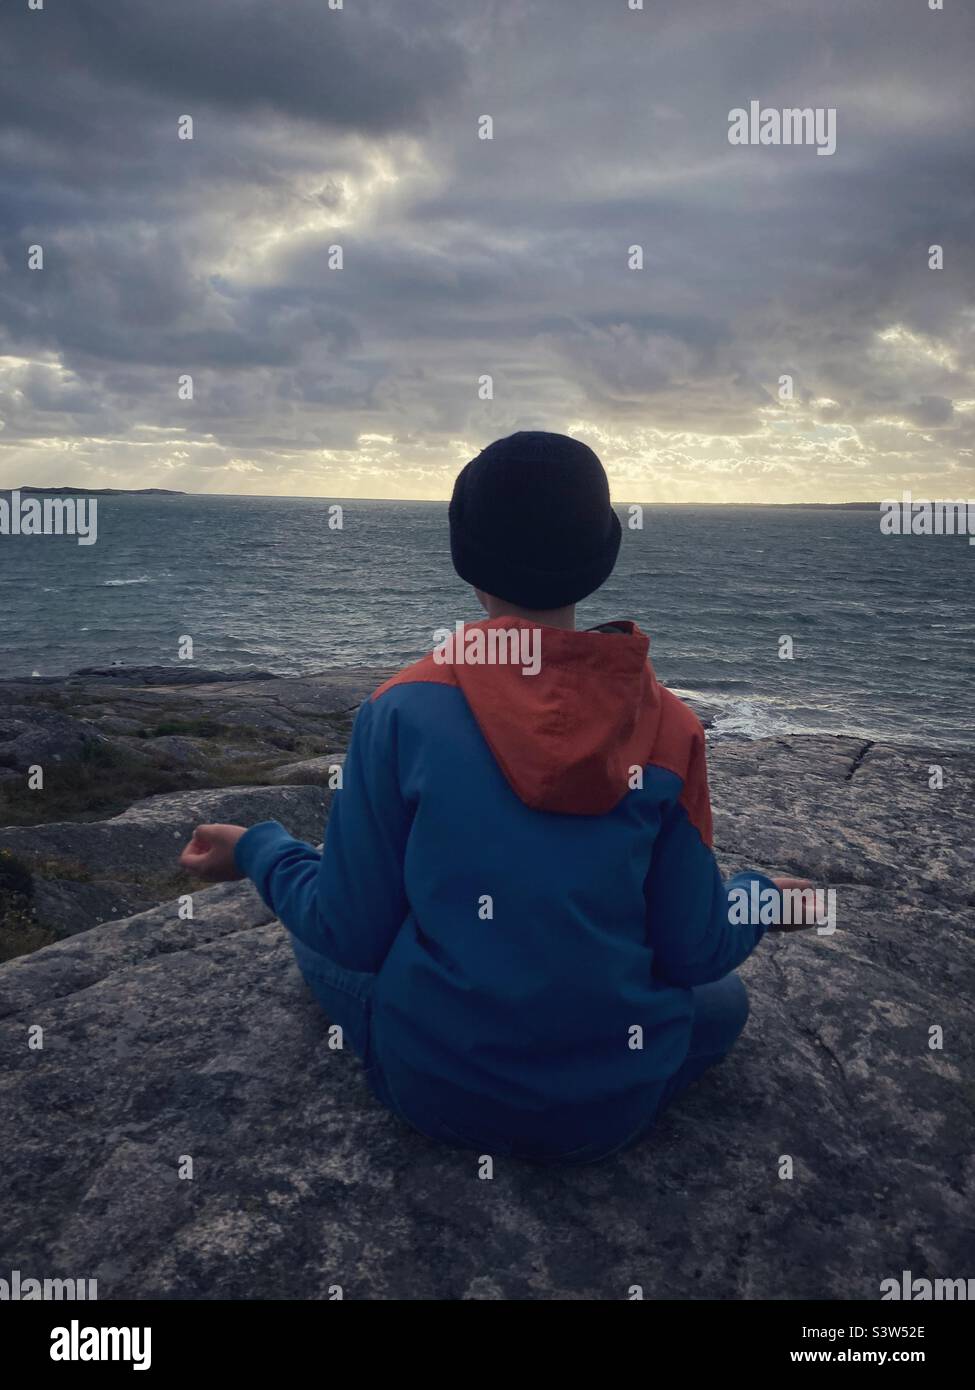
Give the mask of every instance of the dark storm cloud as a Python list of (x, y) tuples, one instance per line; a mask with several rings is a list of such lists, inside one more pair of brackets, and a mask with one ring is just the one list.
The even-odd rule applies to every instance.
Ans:
[[(326, 0), (169, 0), (76, 0), (72, 5), (49, 5), (43, 14), (8, 4), (4, 14), (5, 92), (0, 108), (4, 121), (57, 135), (64, 130), (63, 82), (77, 96), (90, 86), (104, 95), (128, 93), (131, 105), (157, 97), (164, 102), (228, 107), (241, 114), (271, 110), (327, 125), (375, 133), (421, 124), (437, 93), (449, 88), (460, 74), (464, 55), (437, 26), (411, 23), (403, 8), (370, 0), (353, 0), (340, 12), (330, 10)], [(441, 7), (432, 4), (428, 15), (435, 20)], [(97, 114), (89, 111), (89, 127), (96, 128)]]
[[(651, 3), (641, 12), (579, 0), (347, 2), (335, 12), (322, 0), (78, 1), (3, 13), (5, 95), (0, 100), (0, 351), (17, 360), (0, 395), (4, 447), (36, 438), (111, 435), (121, 457), (127, 430), (177, 428), (219, 457), (259, 456), (266, 488), (273, 491), (276, 448), (353, 450), (359, 432), (393, 437), (408, 454), (462, 440), (533, 423), (561, 429), (578, 420), (627, 441), (620, 456), (664, 447), (658, 432), (723, 438), (738, 473), (746, 446), (757, 477), (785, 459), (776, 383), (788, 372), (804, 417), (795, 448), (833, 438), (831, 486), (840, 488), (845, 458), (882, 469), (930, 466), (969, 448), (975, 368), (972, 328), (973, 113), (968, 94), (975, 29), (965, 6), (933, 14), (921, 0)], [(755, 98), (767, 106), (836, 107), (837, 153), (823, 158), (808, 148), (734, 148), (727, 143), (728, 111)], [(186, 370), (197, 380), (192, 409), (174, 409), (175, 378)], [(479, 402), (475, 383), (484, 372), (495, 377), (495, 402)], [(44, 245), (45, 271), (26, 271), (26, 246)], [(175, 139), (179, 115), (194, 116), (194, 141)], [(945, 246), (945, 270), (928, 270), (928, 246)], [(494, 117), (494, 141), (475, 138), (480, 115)], [(627, 269), (628, 247), (643, 247), (644, 271)], [(343, 246), (344, 269), (327, 268), (332, 245)], [(685, 468), (711, 465), (688, 448)]]

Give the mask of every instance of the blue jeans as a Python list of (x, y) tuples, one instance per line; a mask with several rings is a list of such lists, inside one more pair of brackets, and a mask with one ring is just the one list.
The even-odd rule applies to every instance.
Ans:
[(655, 1118), (707, 1070), (722, 1060), (730, 1051), (745, 1027), (749, 1012), (749, 1003), (746, 988), (738, 975), (732, 972), (720, 980), (692, 989), (694, 1012), (689, 1052), (683, 1064), (666, 1084), (658, 1105)]
[(665, 1110), (708, 1070), (726, 1057), (743, 1031), (749, 1012), (747, 989), (737, 974), (731, 972), (720, 980), (691, 989), (693, 1004), (692, 1030), (688, 1054), (679, 1069), (664, 1084), (655, 1107), (646, 1121), (622, 1143), (608, 1149), (593, 1144), (566, 1157), (564, 1161), (574, 1165), (596, 1162), (629, 1148), (648, 1136)]
[(371, 1009), (375, 975), (346, 969), (291, 935), (291, 942), (300, 971), (330, 1023), (342, 1027), (343, 1047), (347, 1042), (363, 1063), (368, 1084), (381, 1103), (395, 1113), (399, 1113), (373, 1055), (370, 1043)]
[[(740, 978), (733, 972), (718, 981), (691, 989), (694, 1010), (689, 1051), (681, 1067), (665, 1084), (654, 1111), (645, 1124), (618, 1149), (627, 1147), (649, 1133), (660, 1114), (705, 1072), (725, 1057), (745, 1027), (749, 1009), (747, 992)], [(402, 1118), (370, 1048), (370, 1023), (375, 975), (347, 970), (292, 936), (291, 941), (300, 971), (331, 1024), (341, 1026), (344, 1040), (364, 1063), (367, 1082), (379, 1101)], [(571, 1162), (593, 1162), (609, 1155), (596, 1145), (588, 1146), (569, 1157)]]

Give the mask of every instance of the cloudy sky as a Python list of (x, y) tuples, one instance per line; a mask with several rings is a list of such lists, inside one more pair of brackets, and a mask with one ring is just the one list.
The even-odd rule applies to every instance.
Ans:
[[(444, 498), (459, 467), (490, 439), (522, 427), (578, 434), (604, 457), (617, 501), (780, 501), (975, 496), (975, 101), (975, 15), (966, 0), (827, 0), (643, 0), (442, 0), (189, 0), (4, 0), (0, 32), (0, 485), (161, 486), (195, 491)], [(766, 107), (836, 108), (836, 154), (821, 157), (813, 146), (729, 145), (729, 112), (754, 100)], [(944, 246), (944, 269), (929, 269), (930, 245)], [(29, 247), (43, 247), (43, 269), (28, 269)], [(781, 376), (794, 378), (794, 399), (779, 399)], [(643, 270), (629, 268), (630, 247), (643, 247)], [(478, 139), (483, 115), (493, 118), (493, 140)], [(194, 399), (179, 399), (179, 378), (189, 375)], [(178, 139), (180, 118), (189, 115), (194, 138)], [(478, 396), (482, 377), (493, 378), (493, 400)]]

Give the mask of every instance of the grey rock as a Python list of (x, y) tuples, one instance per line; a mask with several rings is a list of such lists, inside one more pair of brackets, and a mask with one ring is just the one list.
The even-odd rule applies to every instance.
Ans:
[(180, 900), (158, 905), (147, 911), (104, 925), (83, 940), (59, 942), (56, 947), (16, 959), (0, 972), (0, 1018), (77, 993), (130, 966), (175, 953), (192, 950), (222, 936), (251, 929), (272, 920), (272, 915), (248, 880), (206, 887), (192, 894), (192, 919), (181, 914)]
[(114, 867), (136, 862), (162, 868), (171, 862), (173, 840), (182, 845), (185, 835), (200, 822), (226, 822), (235, 817), (238, 823), (249, 824), (268, 819), (288, 821), (298, 835), (320, 832), (328, 797), (320, 789), (243, 786), (173, 793), (144, 798), (116, 817), (103, 821), (14, 828), (0, 831), (0, 845), (16, 850), (27, 842), (70, 856), (73, 850), (83, 862)]
[[(16, 953), (41, 939), (25, 929), (25, 917), (49, 934), (68, 935), (173, 897), (183, 880), (175, 865), (175, 853), (198, 820), (250, 822), (266, 818), (281, 819), (295, 834), (318, 840), (330, 790), (313, 766), (316, 760), (346, 746), (356, 707), (390, 672), (367, 668), (284, 679), (265, 672), (229, 675), (182, 664), (175, 667), (95, 667), (64, 678), (0, 680), (0, 826), (0, 846), (31, 868), (35, 890), (29, 904), (0, 902), (0, 955)], [(43, 791), (28, 791), (25, 773), (36, 762), (45, 769)]]
[[(360, 668), (285, 679), (266, 673), (228, 675), (181, 665), (173, 668), (149, 667), (94, 668), (61, 678), (0, 680), (0, 822), (56, 821), (119, 813), (137, 796), (196, 786), (222, 787), (265, 780), (261, 774), (284, 764), (311, 760), (346, 746), (357, 706), (391, 673), (386, 669)], [(24, 772), (36, 762), (47, 770), (44, 796), (23, 798)], [(89, 799), (71, 788), (94, 787), (101, 794), (98, 804), (89, 809)]]
[(105, 922), (110, 922), (152, 906), (157, 900), (153, 887), (108, 878), (95, 882), (41, 877), (34, 875), (32, 902), (34, 919), (39, 926), (61, 939)]
[[(191, 882), (178, 868), (177, 856), (197, 824), (211, 822), (252, 824), (271, 819), (278, 820), (299, 837), (318, 842), (332, 793), (324, 786), (245, 786), (158, 795), (141, 800), (120, 815), (106, 820), (17, 827), (0, 830), (0, 851), (7, 850), (34, 872), (34, 900), (38, 924), (61, 935), (83, 931), (105, 920), (105, 902), (117, 898), (123, 915), (134, 907), (140, 909), (180, 892), (180, 882)], [(73, 877), (82, 879), (72, 892), (65, 882)], [(53, 881), (58, 885), (43, 891), (40, 883)]]
[[(715, 844), (732, 861), (739, 843), (745, 846), (745, 855), (773, 865), (782, 873), (804, 873), (836, 887), (841, 901), (848, 886), (931, 891), (944, 901), (970, 908), (974, 900), (970, 874), (975, 828), (971, 790), (972, 755), (867, 743), (862, 739), (799, 736), (755, 743), (726, 741), (712, 746), (709, 757), (715, 806)], [(944, 786), (939, 791), (929, 787), (931, 766), (944, 768)]]
[(268, 783), (279, 785), (328, 785), (334, 768), (344, 765), (344, 754), (327, 754), (320, 757), (283, 765), (266, 774), (265, 779)]
[(30, 718), (9, 716), (0, 710), (0, 765), (24, 773), (33, 765), (44, 765), (52, 761), (79, 758), (90, 748), (105, 740), (94, 729), (78, 720), (51, 710), (38, 709), (32, 713)]
[[(79, 668), (68, 680), (101, 681), (119, 685), (140, 686), (162, 684), (169, 686), (180, 686), (241, 681), (240, 673), (230, 674), (194, 666), (190, 663), (181, 663), (178, 667), (120, 665), (116, 666)], [(274, 679), (272, 672), (258, 671), (248, 671), (245, 679), (256, 681)]]
[[(83, 933), (0, 968), (0, 1123), (8, 1139), (0, 1177), (0, 1266), (36, 1274), (97, 1277), (101, 1298), (325, 1298), (337, 1283), (347, 1298), (624, 1299), (636, 1283), (648, 1298), (878, 1298), (881, 1280), (906, 1270), (932, 1278), (972, 1275), (973, 1204), (971, 814), (975, 759), (838, 738), (716, 744), (710, 759), (721, 859), (728, 870), (750, 863), (767, 871), (834, 875), (841, 913), (837, 932), (770, 935), (743, 969), (753, 1002), (749, 1028), (729, 1058), (686, 1094), (645, 1142), (593, 1168), (559, 1170), (496, 1159), (492, 1181), (479, 1181), (476, 1155), (435, 1146), (402, 1125), (371, 1098), (353, 1055), (327, 1048), (325, 1021), (299, 979), (285, 935), (245, 883), (199, 893), (194, 922), (180, 921), (174, 903)], [(928, 758), (945, 766), (945, 789), (928, 791)], [(27, 1048), (30, 1026), (44, 1028), (44, 1050)], [(193, 1157), (193, 1179), (176, 1177), (183, 1155)], [(942, 1051), (928, 1046), (934, 1025), (945, 1030)], [(784, 1156), (793, 1160), (794, 1177), (779, 1177)]]
[(141, 727), (139, 720), (113, 715), (102, 715), (92, 720), (92, 724), (102, 733), (129, 736), (139, 734)]
[[(188, 768), (202, 768), (212, 761), (212, 751), (206, 741), (177, 735), (168, 735), (140, 741), (140, 745), (129, 744), (130, 748), (140, 746), (145, 755), (167, 767)], [(222, 756), (225, 750), (221, 749)]]

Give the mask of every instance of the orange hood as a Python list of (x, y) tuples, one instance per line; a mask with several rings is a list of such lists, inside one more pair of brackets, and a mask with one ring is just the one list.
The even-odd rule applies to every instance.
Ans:
[[(484, 737), (512, 789), (525, 804), (536, 809), (580, 815), (599, 815), (610, 811), (630, 790), (631, 768), (646, 764), (655, 741), (661, 713), (660, 689), (648, 660), (649, 638), (630, 621), (611, 624), (613, 630), (566, 631), (504, 616), (465, 626), (465, 640), (454, 642), (453, 661), (442, 666), (460, 687)], [(493, 646), (506, 650), (509, 659), (503, 662), (459, 660), (461, 650), (476, 657)]]

